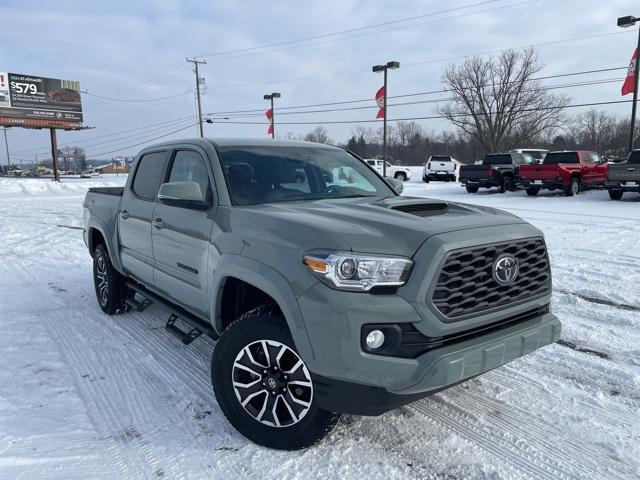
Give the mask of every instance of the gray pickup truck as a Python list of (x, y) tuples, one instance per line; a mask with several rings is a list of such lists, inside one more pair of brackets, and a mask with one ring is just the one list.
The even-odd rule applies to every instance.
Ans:
[(300, 142), (193, 139), (161, 144), (144, 149), (138, 156), (124, 188), (93, 188), (84, 201), (84, 238), (92, 256), (95, 288), (99, 305), (107, 315), (143, 309), (155, 301), (170, 311), (166, 328), (187, 343), (203, 334), (217, 340), (212, 359), (211, 377), (218, 404), (233, 426), (250, 439), (271, 448), (298, 449), (314, 444), (333, 428), (341, 413), (377, 415), (476, 376), (558, 340), (561, 322), (550, 312), (551, 274), (543, 233), (516, 216), (493, 209), (429, 199), (399, 196), (393, 182), (384, 180), (361, 159), (337, 147)]
[(625, 192), (640, 192), (640, 150), (633, 150), (629, 155), (628, 159), (624, 162), (615, 164), (611, 163), (607, 165), (607, 179), (605, 182), (605, 186), (608, 190), (611, 200), (620, 200)]

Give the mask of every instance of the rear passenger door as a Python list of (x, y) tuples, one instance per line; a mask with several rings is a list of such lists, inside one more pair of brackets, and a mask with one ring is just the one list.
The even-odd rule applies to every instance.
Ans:
[(165, 177), (165, 182), (197, 182), (202, 192), (206, 192), (208, 207), (197, 209), (166, 204), (160, 199), (157, 203), (153, 219), (152, 238), (155, 261), (154, 286), (167, 297), (195, 313), (208, 317), (208, 306), (207, 291), (209, 278), (207, 265), (211, 235), (214, 222), (216, 199), (214, 198), (213, 177), (205, 152), (196, 147), (176, 149), (171, 156)]
[(168, 154), (168, 150), (157, 150), (143, 153), (136, 164), (130, 188), (125, 188), (121, 203), (118, 221), (118, 227), (121, 250), (120, 254), (123, 267), (133, 277), (146, 284), (153, 284), (154, 255), (152, 245), (151, 226), (157, 193), (163, 178), (165, 166)]

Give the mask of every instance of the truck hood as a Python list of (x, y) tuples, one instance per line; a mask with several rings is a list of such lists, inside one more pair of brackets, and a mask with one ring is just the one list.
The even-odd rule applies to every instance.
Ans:
[(307, 202), (275, 203), (231, 208), (230, 225), (233, 232), (247, 238), (255, 238), (262, 241), (271, 241), (294, 248), (350, 250), (362, 253), (392, 254), (412, 257), (425, 240), (434, 235), (453, 231), (486, 227), (527, 223), (518, 217), (496, 209), (424, 198), (402, 197), (381, 198), (376, 197), (329, 199)]

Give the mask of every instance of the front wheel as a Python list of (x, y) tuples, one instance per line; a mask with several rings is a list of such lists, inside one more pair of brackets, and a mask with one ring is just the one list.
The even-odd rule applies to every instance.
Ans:
[(622, 189), (616, 190), (618, 189), (609, 189), (608, 192), (611, 200), (619, 200), (622, 198), (623, 194), (624, 193)]
[(396, 179), (400, 181), (404, 182), (407, 180), (407, 176), (405, 173), (399, 172), (401, 173), (396, 173), (395, 178)]
[(218, 403), (229, 421), (238, 431), (255, 443), (271, 448), (287, 450), (295, 450), (308, 447), (316, 443), (333, 429), (341, 415), (320, 409), (315, 401), (313, 380), (304, 362), (296, 350), (285, 320), (274, 307), (260, 306), (244, 314), (225, 330), (214, 349), (211, 372), (213, 386)]
[(508, 191), (512, 191), (514, 189), (513, 180), (508, 176), (504, 176), (501, 181), (500, 184), (499, 189), (499, 193), (504, 193)]
[(477, 193), (479, 189), (479, 186), (477, 185), (466, 185), (466, 191), (471, 194)]

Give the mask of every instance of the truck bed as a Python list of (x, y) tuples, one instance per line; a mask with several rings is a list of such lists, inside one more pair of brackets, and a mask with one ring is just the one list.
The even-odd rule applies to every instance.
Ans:
[(486, 165), (465, 165), (461, 167), (459, 176), (460, 180), (468, 180), (475, 181), (482, 180), (486, 180), (490, 177), (488, 173), (489, 167)]
[(101, 194), (117, 196), (121, 197), (122, 196), (124, 191), (124, 187), (92, 187), (94, 188), (89, 188), (89, 192)]

